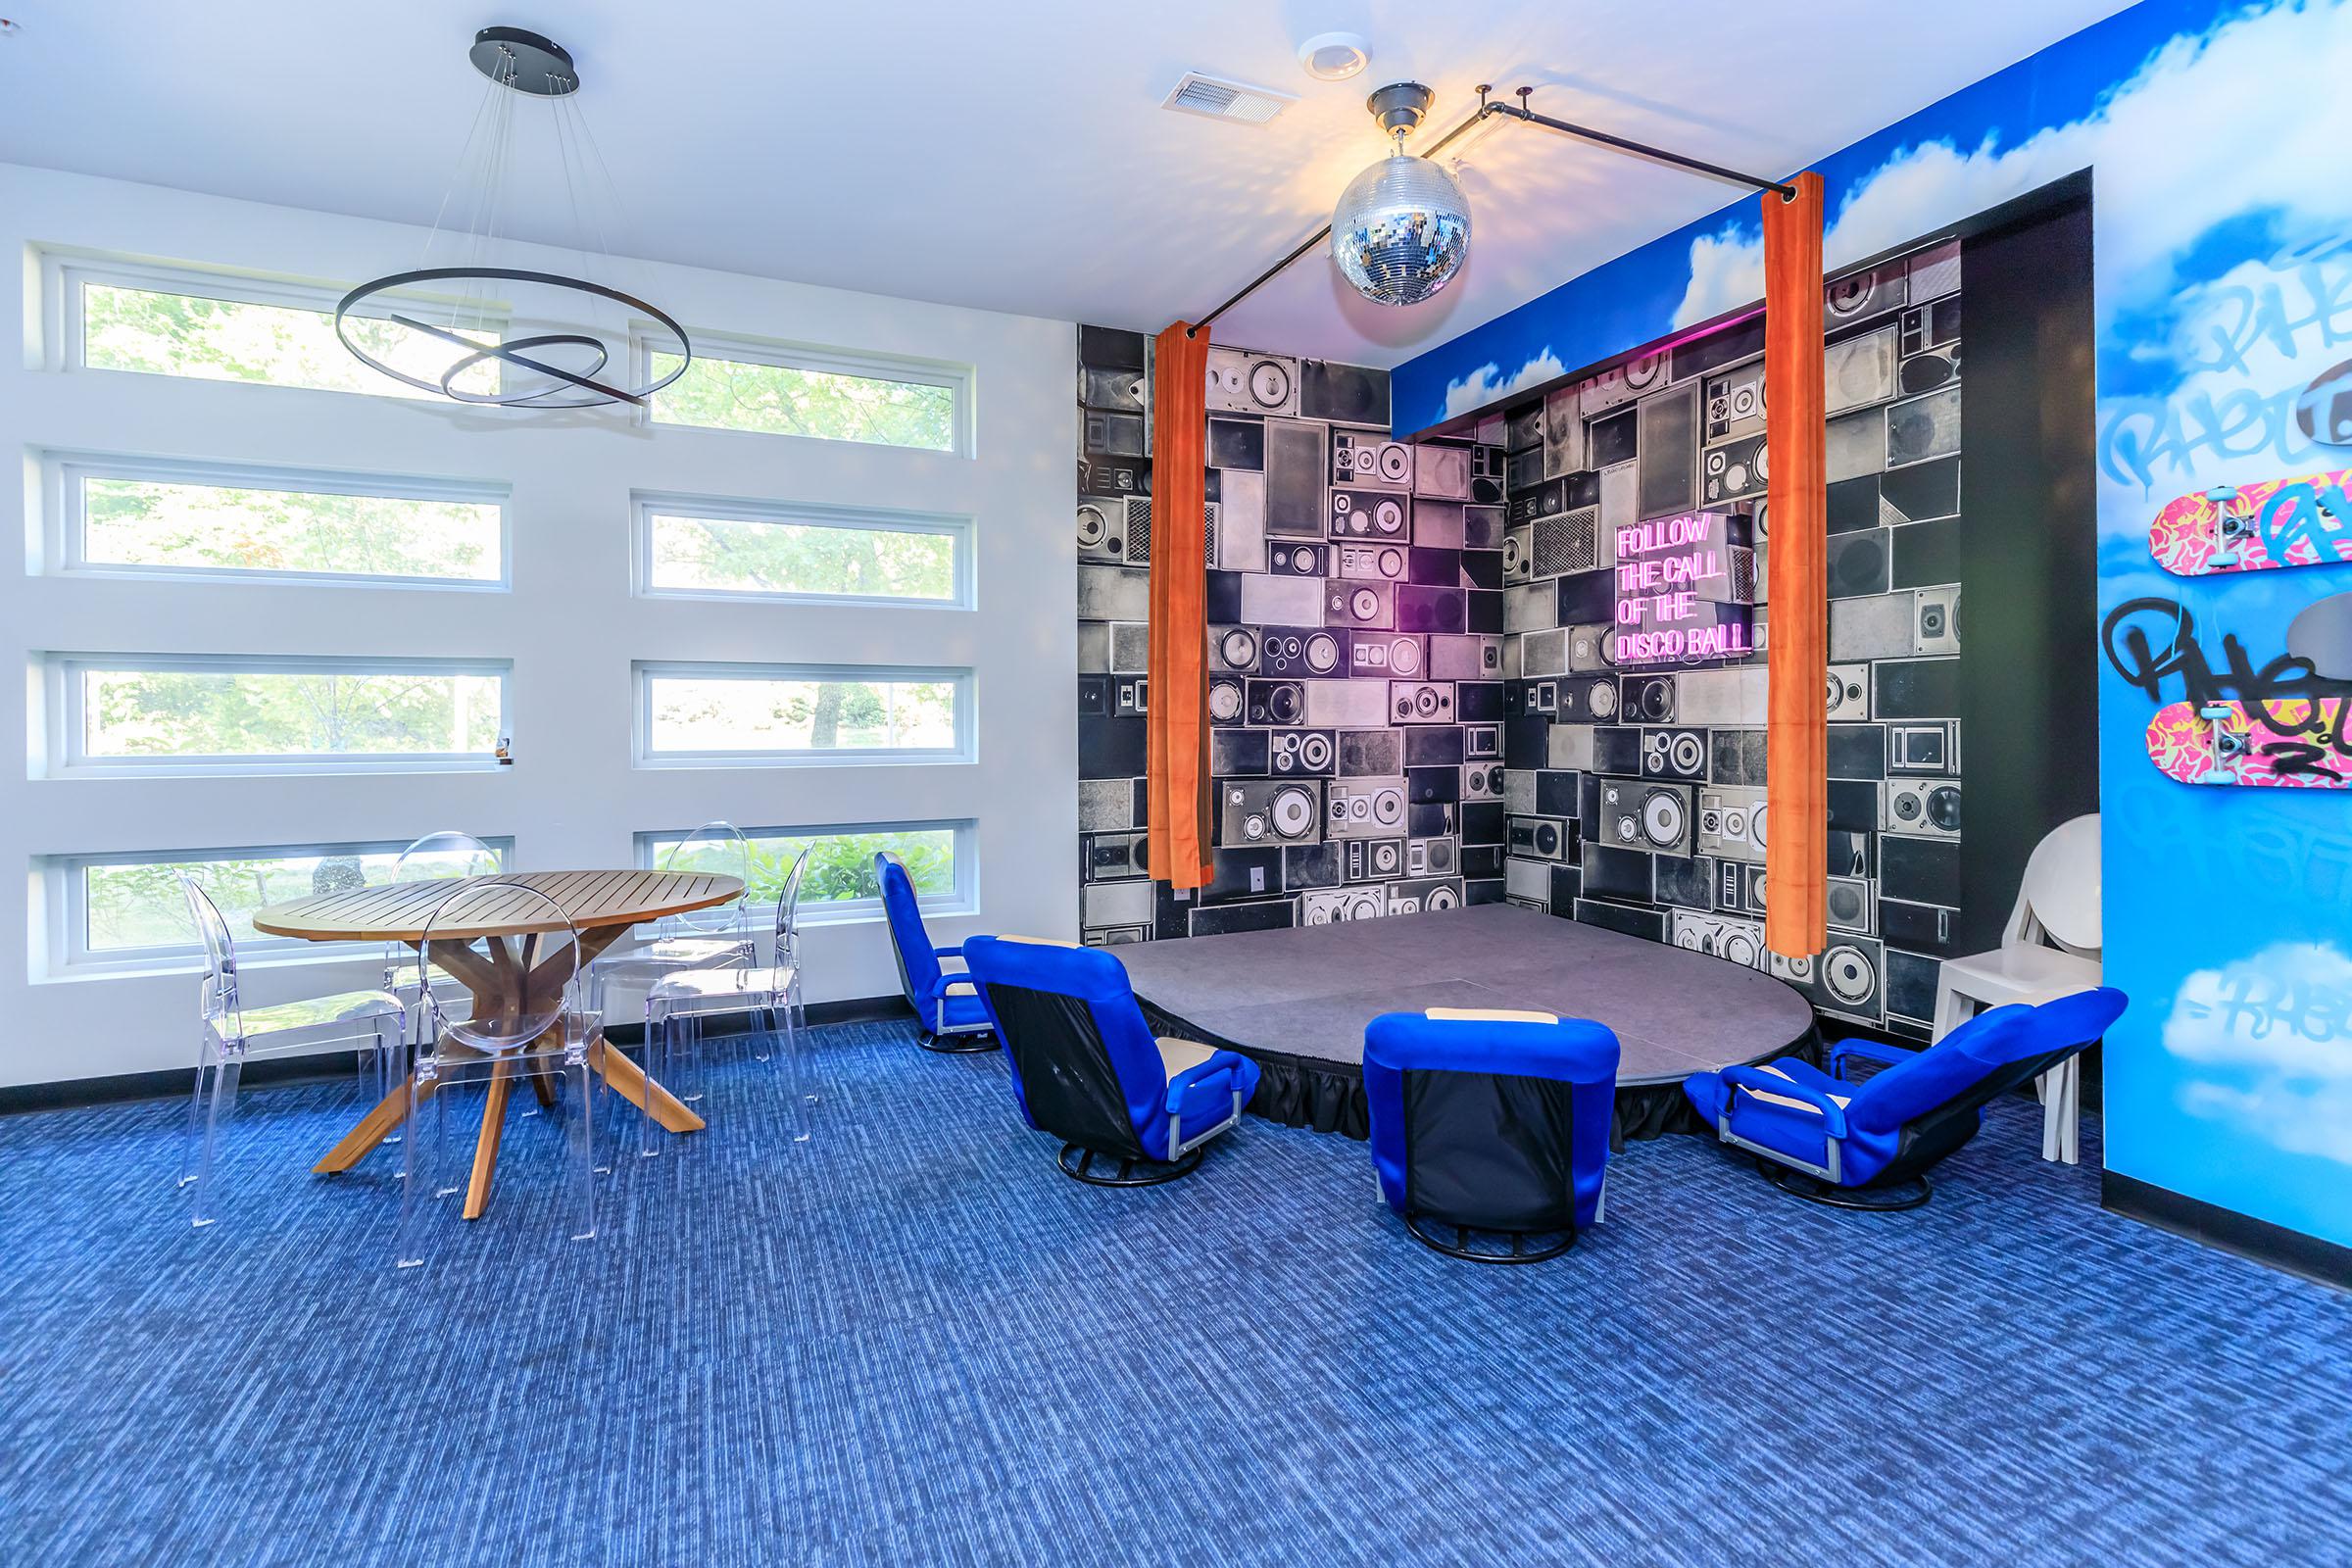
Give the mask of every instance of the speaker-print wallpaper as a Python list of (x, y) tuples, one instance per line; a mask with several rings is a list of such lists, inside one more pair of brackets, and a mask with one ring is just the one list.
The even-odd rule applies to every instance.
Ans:
[(1151, 543), (1151, 342), (1139, 333), (1082, 326), (1079, 333), (1079, 682), (1083, 940), (1096, 945), (1360, 919), (1503, 898), (1504, 453), (1499, 445), (1466, 441), (1392, 442), (1388, 375), (1380, 370), (1221, 347), (1210, 350), (1207, 388), (1208, 657), (1215, 847), (1211, 884), (1183, 894), (1145, 876), (1148, 574)]
[[(1930, 1034), (1940, 958), (1951, 951), (1960, 894), (1961, 255), (1957, 241), (1836, 281), (1827, 292), (1830, 662), (1828, 694), (1831, 848), (1828, 947), (1818, 958), (1788, 961), (1765, 951), (1765, 769), (1768, 515), (1761, 317), (1629, 362), (1510, 411), (1501, 422), (1509, 502), (1504, 541), (1506, 883), (1511, 902), (1764, 968), (1799, 986), (1823, 1012), (1903, 1037)], [(1620, 574), (1619, 545), (1645, 542), (1637, 525), (1697, 513), (1727, 514), (1693, 549), (1751, 653), (1691, 662), (1621, 661), (1617, 625), (1636, 577)]]

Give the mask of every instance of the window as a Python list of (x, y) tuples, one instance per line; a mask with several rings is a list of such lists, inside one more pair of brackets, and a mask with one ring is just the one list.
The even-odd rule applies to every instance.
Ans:
[[(411, 398), (438, 396), (403, 384), (365, 366), (337, 338), (332, 318), (337, 291), (309, 285), (279, 284), (194, 271), (67, 268), (63, 270), (75, 361), (84, 368)], [(378, 359), (421, 376), (437, 376), (450, 361), (448, 344), (378, 316), (353, 315), (347, 326)], [(466, 371), (455, 384), (471, 392), (497, 390), (496, 362), (484, 361)], [(498, 341), (502, 323), (485, 322), (480, 330), (464, 334), (488, 343)], [(393, 308), (380, 298), (375, 308)]]
[[(177, 879), (183, 871), (200, 883), (223, 914), (240, 956), (277, 952), (329, 953), (335, 949), (295, 939), (262, 937), (252, 926), (253, 912), (268, 905), (346, 888), (388, 882), (405, 842), (283, 847), (138, 856), (67, 857), (47, 861), (53, 961), (62, 966), (118, 969), (180, 967), (203, 953)], [(404, 875), (459, 875), (455, 861), (444, 867), (411, 865)], [(504, 864), (511, 852), (511, 840), (489, 840)]]
[(166, 658), (50, 655), (47, 661), (51, 700), (53, 771), (340, 771), (402, 766), (493, 765), (504, 729), (505, 665), (429, 662)]
[[(906, 862), (921, 905), (929, 911), (968, 910), (974, 906), (969, 884), (970, 841), (976, 824), (966, 821), (745, 830), (752, 854), (751, 901), (772, 905), (781, 894), (792, 865), (804, 850), (813, 850), (803, 888), (801, 909), (804, 919), (853, 918), (880, 912), (880, 891), (872, 860), (877, 852), (893, 852)], [(688, 836), (684, 831), (638, 835), (640, 863), (660, 867), (669, 852)], [(697, 858), (679, 862), (677, 869), (704, 869), (705, 858), (698, 845)], [(710, 867), (720, 864), (724, 852), (713, 848), (707, 858)]]
[(369, 479), (189, 464), (66, 458), (53, 460), (63, 533), (60, 563), (68, 570), (499, 587), (506, 579), (505, 506), (489, 489), (420, 480)]
[[(966, 453), (965, 410), (968, 373), (958, 368), (868, 357), (698, 340), (696, 356), (681, 378), (653, 396), (649, 416), (655, 422), (875, 444), (949, 453)], [(678, 356), (641, 347), (651, 380), (677, 369)]]
[(963, 670), (865, 667), (639, 664), (641, 756), (658, 763), (970, 761), (970, 671)]
[(752, 596), (783, 600), (970, 606), (969, 519), (808, 507), (779, 508), (679, 498), (639, 497), (640, 581), (646, 594), (664, 596)]

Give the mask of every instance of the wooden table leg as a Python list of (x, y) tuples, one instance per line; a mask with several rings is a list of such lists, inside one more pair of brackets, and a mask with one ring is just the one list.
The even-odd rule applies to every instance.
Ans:
[[(405, 1081), (376, 1103), (348, 1134), (314, 1165), (315, 1173), (335, 1174), (349, 1170), (405, 1122), (409, 1110), (410, 1081)], [(425, 1087), (421, 1098), (429, 1100), (443, 1085), (444, 1080), (437, 1080)]]
[(488, 1088), (483, 1115), (477, 1139), (477, 1149), (464, 1207), (464, 1217), (468, 1220), (478, 1219), (486, 1208), (498, 1155), (507, 1104), (514, 1081), (514, 1069), (512, 1063), (502, 1061), (496, 1065)]
[(543, 1058), (535, 1063), (529, 1073), (530, 1083), (538, 1102), (542, 1108), (553, 1108), (557, 1102), (555, 1087), (547, 1068), (546, 1062)]
[(590, 1046), (589, 1064), (617, 1092), (670, 1132), (684, 1134), (705, 1129), (705, 1120), (658, 1083), (647, 1077), (641, 1068), (616, 1048), (609, 1046), (601, 1036)]

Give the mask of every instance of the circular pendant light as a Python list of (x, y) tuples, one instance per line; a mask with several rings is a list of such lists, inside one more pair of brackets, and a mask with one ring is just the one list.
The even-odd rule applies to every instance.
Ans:
[[(552, 40), (521, 28), (488, 27), (477, 33), (467, 57), (489, 81), (419, 266), (366, 281), (342, 296), (333, 318), (338, 338), (363, 364), (408, 386), (466, 404), (550, 410), (643, 404), (685, 372), (694, 355), (686, 331), (671, 316), (612, 280), (621, 269), (601, 244), (596, 247), (606, 281), (591, 275), (585, 231), (573, 235), (582, 272), (576, 275), (535, 267), (501, 265), (503, 194), (511, 174), (516, 111), (545, 112), (576, 229), (601, 198), (616, 218), (620, 208), (600, 153), (574, 99), (580, 80), (570, 54)], [(454, 208), (465, 216), (465, 229), (444, 231), (441, 221)]]
[(1471, 225), (1468, 200), (1451, 173), (1431, 160), (1404, 154), (1404, 140), (1425, 117), (1435, 94), (1422, 84), (1407, 82), (1383, 87), (1371, 95), (1366, 105), (1394, 140), (1395, 154), (1359, 173), (1342, 193), (1332, 220), (1331, 245), (1334, 260), (1358, 293), (1380, 305), (1414, 305), (1440, 292), (1459, 270), (1470, 243)]

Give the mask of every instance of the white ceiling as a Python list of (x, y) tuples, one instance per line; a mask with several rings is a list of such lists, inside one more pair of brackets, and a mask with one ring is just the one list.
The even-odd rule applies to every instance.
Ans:
[[(1763, 174), (1786, 173), (2118, 9), (2126, 0), (1984, 0), (1944, 7), (1867, 0), (1195, 0), (1141, 5), (1122, 0), (370, 0), (322, 6), (318, 0), (0, 0), (23, 31), (0, 43), (0, 159), (327, 211), (426, 223), (443, 197), (485, 84), (465, 57), (475, 28), (495, 22), (548, 32), (577, 57), (585, 111), (628, 209), (614, 252), (908, 297), (1150, 330), (1206, 311), (1322, 223), (1345, 181), (1384, 150), (1361, 102), (1373, 85), (1410, 76), (1438, 89), (1433, 125), (1449, 127), (1473, 106), (1475, 83), (1537, 84), (1536, 109)], [(1386, 367), (1736, 198), (1735, 187), (1518, 125), (1494, 122), (1457, 145), (1475, 220), (1472, 260), (1445, 295), (1405, 311), (1361, 302), (1317, 251), (1216, 325), (1218, 339)], [(1188, 67), (1298, 93), (1300, 101), (1259, 129), (1163, 112), (1156, 106)], [(1372, 68), (1347, 83), (1312, 82), (1295, 64), (1298, 39), (1346, 26), (1373, 40)], [(564, 244), (574, 232), (559, 180), (547, 179), (502, 228)]]

